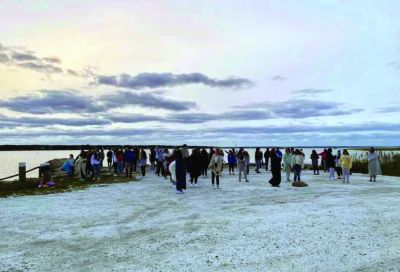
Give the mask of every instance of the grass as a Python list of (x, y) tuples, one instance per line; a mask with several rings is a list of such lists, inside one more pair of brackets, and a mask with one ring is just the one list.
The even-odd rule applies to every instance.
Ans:
[[(381, 163), (382, 174), (390, 176), (400, 176), (400, 154), (392, 151), (378, 151), (380, 163)], [(359, 173), (368, 174), (368, 159), (367, 161), (368, 156), (367, 152), (364, 154), (354, 155), (352, 156), (353, 160), (353, 165), (352, 172)]]
[(96, 185), (104, 185), (109, 184), (129, 182), (129, 181), (136, 180), (135, 177), (131, 178), (127, 178), (123, 176), (114, 177), (112, 174), (103, 172), (100, 176), (100, 181), (93, 181), (89, 180), (85, 181), (81, 181), (76, 177), (72, 177), (64, 176), (56, 177), (52, 180), (57, 184), (53, 187), (43, 188), (38, 188), (39, 182), (39, 178), (29, 178), (24, 182), (15, 181), (5, 182), (0, 182), (0, 197), (16, 196), (25, 195), (37, 195), (66, 192), (74, 190), (79, 190), (86, 189), (91, 186)]

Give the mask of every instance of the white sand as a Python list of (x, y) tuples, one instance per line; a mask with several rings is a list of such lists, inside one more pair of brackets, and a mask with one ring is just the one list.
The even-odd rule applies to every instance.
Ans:
[(281, 188), (271, 188), (266, 181), (270, 175), (264, 172), (258, 175), (250, 174), (251, 183), (240, 183), (236, 181), (237, 176), (224, 175), (222, 179), (223, 190), (212, 190), (209, 180), (200, 179), (201, 188), (188, 188), (186, 194), (177, 195), (166, 181), (151, 174), (142, 181), (101, 187), (93, 187), (87, 190), (53, 195), (17, 197), (0, 199), (0, 271), (400, 271), (400, 178), (383, 177), (376, 183), (370, 183), (365, 175), (352, 175), (351, 185), (327, 181), (326, 175), (316, 176), (306, 173), (303, 178), (311, 186), (307, 188), (294, 188), (284, 181)]

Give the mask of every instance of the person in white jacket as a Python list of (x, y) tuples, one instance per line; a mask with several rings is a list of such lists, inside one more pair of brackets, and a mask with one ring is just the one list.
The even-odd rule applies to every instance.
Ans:
[(294, 176), (294, 181), (300, 181), (301, 170), (304, 166), (304, 157), (301, 153), (299, 149), (296, 149), (292, 158), (292, 167), (294, 170), (295, 171)]

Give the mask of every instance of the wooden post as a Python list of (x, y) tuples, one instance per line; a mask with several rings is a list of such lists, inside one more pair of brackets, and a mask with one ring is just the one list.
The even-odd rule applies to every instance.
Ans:
[(50, 164), (48, 163), (44, 163), (41, 168), (42, 168), (42, 172), (43, 180), (44, 183), (47, 183), (51, 181), (51, 177)]
[(21, 182), (25, 182), (26, 180), (26, 163), (24, 162), (20, 162), (19, 165), (19, 181)]

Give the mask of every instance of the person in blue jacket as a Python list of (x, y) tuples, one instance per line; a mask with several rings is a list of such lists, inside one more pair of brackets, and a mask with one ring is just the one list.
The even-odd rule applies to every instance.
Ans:
[(236, 174), (234, 172), (235, 167), (237, 163), (237, 161), (236, 154), (231, 150), (229, 150), (228, 155), (229, 174), (232, 175)]

